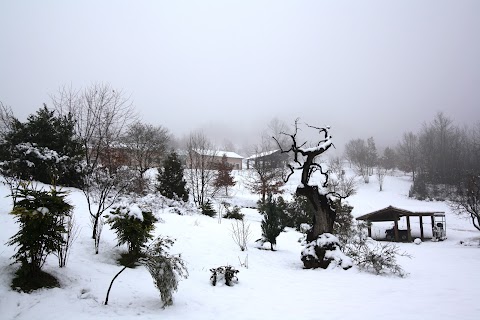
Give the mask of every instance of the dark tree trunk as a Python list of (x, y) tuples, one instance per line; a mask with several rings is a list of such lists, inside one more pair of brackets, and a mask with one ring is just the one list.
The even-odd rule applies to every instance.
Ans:
[(333, 227), (336, 215), (335, 211), (331, 207), (327, 198), (326, 195), (323, 195), (318, 192), (318, 187), (314, 186), (304, 186), (297, 188), (296, 193), (298, 195), (306, 197), (312, 205), (315, 211), (313, 218), (312, 225), (312, 229), (308, 232), (306, 241), (308, 242), (312, 241), (318, 238), (318, 236), (324, 233), (333, 233)]

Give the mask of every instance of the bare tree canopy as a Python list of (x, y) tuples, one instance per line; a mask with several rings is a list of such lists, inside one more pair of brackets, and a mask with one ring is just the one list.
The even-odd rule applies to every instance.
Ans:
[(53, 105), (60, 114), (71, 114), (76, 122), (76, 133), (86, 151), (84, 168), (85, 178), (82, 189), (87, 201), (93, 229), (92, 237), (95, 241), (95, 249), (97, 254), (99, 244), (102, 222), (102, 215), (110, 208), (125, 191), (131, 180), (126, 170), (120, 170), (122, 163), (118, 156), (118, 149), (121, 138), (130, 123), (135, 122), (136, 116), (130, 99), (121, 91), (113, 89), (109, 84), (95, 83), (88, 87), (78, 90), (65, 86), (60, 88), (57, 94), (52, 96)]

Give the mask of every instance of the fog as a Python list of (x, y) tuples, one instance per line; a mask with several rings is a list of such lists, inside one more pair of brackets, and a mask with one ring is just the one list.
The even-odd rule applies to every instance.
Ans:
[(374, 137), (378, 146), (395, 145), (404, 131), (417, 131), (424, 121), (431, 121), (437, 112), (443, 112), (458, 125), (471, 125), (480, 119), (480, 1), (407, 1), (218, 1), (1, 1), (0, 6), (0, 101), (11, 107), (18, 118), (24, 120), (44, 104), (51, 105), (50, 97), (63, 85), (81, 88), (96, 82), (108, 83), (130, 97), (144, 122), (164, 126), (179, 138), (201, 128), (217, 145), (229, 140), (239, 147), (259, 142), (261, 132), (274, 116), (292, 125), (296, 118), (316, 126), (330, 125), (335, 145), (342, 147), (349, 139)]

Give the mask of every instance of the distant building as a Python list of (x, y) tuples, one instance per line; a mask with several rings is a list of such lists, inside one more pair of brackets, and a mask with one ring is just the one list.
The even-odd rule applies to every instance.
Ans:
[(233, 169), (238, 170), (242, 170), (242, 163), (243, 157), (234, 152), (217, 150), (205, 150), (195, 149), (191, 151), (193, 157), (187, 156), (186, 160), (186, 164), (187, 168), (193, 168), (200, 163), (201, 158), (204, 158), (204, 160), (209, 162), (208, 166), (212, 169), (214, 169), (216, 163), (220, 163), (224, 155), (226, 156), (227, 162)]
[(279, 168), (285, 166), (289, 159), (288, 154), (282, 153), (280, 149), (275, 150), (267, 151), (252, 155), (246, 159), (247, 169), (253, 168), (259, 165), (264, 166), (268, 166), (274, 168)]

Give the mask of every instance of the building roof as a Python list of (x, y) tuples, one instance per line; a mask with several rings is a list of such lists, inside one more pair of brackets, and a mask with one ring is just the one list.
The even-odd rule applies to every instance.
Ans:
[(429, 212), (415, 212), (395, 207), (390, 206), (364, 215), (363, 215), (356, 218), (356, 220), (363, 220), (375, 222), (386, 221), (393, 221), (397, 220), (401, 217), (406, 216), (439, 216), (446, 215), (442, 212), (437, 212), (433, 211)]
[(231, 158), (243, 159), (244, 157), (241, 156), (234, 152), (218, 150), (212, 150), (198, 149), (193, 150), (198, 153), (198, 154), (210, 156), (223, 157), (223, 155), (226, 155), (226, 157)]
[(245, 159), (249, 160), (253, 160), (253, 159), (265, 157), (273, 154), (281, 150), (279, 149), (274, 149), (276, 150), (262, 152), (257, 154), (255, 154)]

